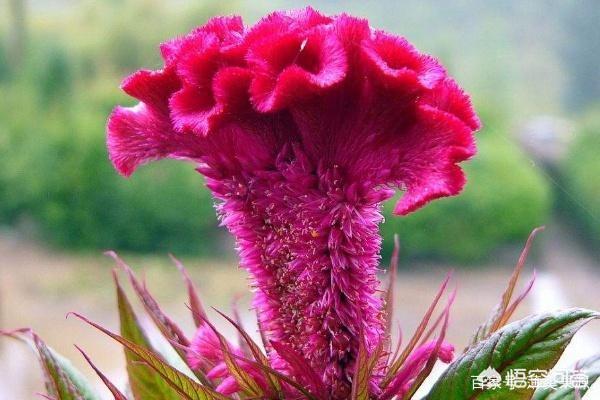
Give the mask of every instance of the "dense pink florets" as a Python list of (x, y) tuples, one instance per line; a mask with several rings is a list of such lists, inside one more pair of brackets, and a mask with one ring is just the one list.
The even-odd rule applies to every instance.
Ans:
[[(342, 166), (358, 177), (371, 179), (373, 185), (394, 185), (407, 190), (396, 211), (401, 214), (408, 213), (436, 197), (457, 194), (465, 180), (455, 164), (475, 154), (472, 133), (480, 125), (468, 98), (434, 58), (420, 53), (403, 38), (370, 29), (366, 21), (343, 15), (332, 18), (325, 17), (310, 9), (289, 13), (273, 13), (248, 30), (237, 17), (217, 18), (186, 36), (161, 45), (166, 68), (157, 72), (139, 71), (124, 82), (123, 89), (145, 105), (135, 110), (117, 109), (110, 120), (108, 142), (112, 160), (122, 173), (130, 174), (137, 165), (155, 158), (168, 156), (200, 159), (214, 155), (210, 144), (224, 140), (246, 142), (243, 138), (229, 137), (237, 127), (256, 134), (256, 143), (248, 149), (237, 149), (246, 157), (257, 147), (266, 147), (272, 159), (285, 142), (304, 142), (312, 159)], [(183, 135), (214, 136), (212, 140), (187, 138)]]
[[(124, 81), (123, 89), (141, 102), (134, 108), (116, 108), (108, 124), (108, 146), (112, 162), (126, 176), (142, 163), (166, 157), (194, 160), (218, 202), (222, 222), (236, 237), (243, 267), (250, 271), (257, 292), (254, 302), (269, 340), (286, 344), (308, 361), (321, 376), (334, 398), (347, 398), (358, 347), (358, 336), (362, 332), (370, 350), (383, 338), (382, 306), (376, 274), (381, 240), (378, 233), (381, 202), (392, 196), (394, 187), (405, 191), (395, 208), (396, 214), (407, 214), (435, 198), (458, 194), (466, 180), (458, 164), (475, 154), (473, 133), (480, 126), (469, 99), (434, 58), (420, 53), (403, 38), (369, 28), (367, 21), (344, 15), (328, 18), (309, 8), (300, 11), (272, 14), (248, 29), (238, 17), (216, 18), (187, 35), (161, 45), (165, 66), (160, 71), (139, 71)], [(270, 356), (285, 369), (286, 362), (273, 350)]]

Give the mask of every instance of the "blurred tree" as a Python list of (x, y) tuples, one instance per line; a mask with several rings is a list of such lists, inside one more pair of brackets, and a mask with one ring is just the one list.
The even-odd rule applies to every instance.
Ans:
[(577, 224), (578, 231), (589, 242), (591, 249), (596, 251), (596, 255), (600, 253), (600, 181), (598, 177), (600, 173), (600, 130), (600, 108), (591, 108), (578, 123), (578, 133), (577, 138), (562, 166), (560, 179), (562, 186), (566, 189), (556, 192), (560, 211), (565, 214), (567, 218)]
[(9, 65), (7, 60), (8, 56), (8, 52), (4, 43), (0, 42), (0, 82), (1, 82), (7, 79), (9, 72)]
[(26, 0), (9, 0), (8, 4), (9, 8), (10, 24), (11, 27), (9, 37), (10, 42), (9, 47), (9, 59), (14, 71), (17, 71), (22, 65), (25, 54), (27, 35)]
[(561, 3), (563, 10), (560, 14), (565, 31), (565, 38), (560, 45), (565, 66), (568, 70), (566, 74), (568, 79), (566, 94), (567, 105), (572, 109), (577, 110), (585, 108), (600, 101), (600, 3), (596, 0), (581, 0)]
[(487, 127), (480, 135), (478, 141), (479, 155), (464, 165), (468, 181), (464, 191), (460, 196), (436, 201), (415, 213), (405, 217), (392, 216), (393, 202), (388, 202), (384, 210), (385, 222), (381, 227), (384, 238), (384, 259), (389, 259), (393, 235), (399, 233), (403, 257), (455, 261), (465, 264), (493, 260), (495, 250), (506, 245), (517, 244), (536, 226), (543, 225), (549, 218), (551, 201), (549, 185), (535, 168), (531, 167), (513, 142), (506, 138), (504, 130), (500, 127)]
[(43, 106), (57, 105), (63, 103), (70, 92), (73, 84), (72, 67), (68, 54), (64, 47), (57, 43), (48, 45), (42, 52), (43, 55), (39, 63), (35, 66), (35, 80), (39, 89), (38, 93)]
[[(158, 42), (183, 34), (213, 15), (233, 13), (242, 14), (248, 23), (277, 8), (296, 8), (311, 4), (328, 13), (347, 12), (368, 17), (373, 25), (406, 35), (421, 49), (439, 56), (459, 82), (472, 93), (487, 129), (479, 135), (481, 155), (467, 165), (470, 182), (462, 196), (440, 201), (407, 218), (389, 218), (383, 228), (388, 241), (383, 248), (389, 251), (391, 234), (400, 232), (406, 255), (471, 261), (486, 258), (495, 247), (520, 240), (535, 225), (545, 222), (549, 208), (548, 185), (518, 154), (514, 144), (503, 138), (515, 121), (532, 114), (554, 112), (564, 92), (563, 79), (591, 76), (589, 70), (599, 64), (600, 51), (592, 52), (600, 39), (589, 21), (594, 19), (593, 0), (573, 0), (548, 7), (540, 0), (525, 4), (514, 0), (488, 2), (421, 0), (365, 0), (361, 1), (301, 0), (274, 0), (267, 2), (172, 0), (164, 3), (158, 0), (33, 0), (0, 0), (0, 25), (4, 50), (0, 61), (0, 222), (38, 233), (40, 238), (68, 248), (111, 248), (141, 251), (174, 251), (178, 253), (217, 252), (215, 229), (217, 222), (208, 191), (201, 188), (201, 179), (187, 167), (166, 163), (143, 169), (129, 181), (118, 177), (107, 161), (104, 142), (104, 123), (114, 104), (132, 105), (136, 103), (118, 90), (119, 80), (137, 68), (158, 68), (162, 65), (157, 47)], [(14, 32), (20, 32), (21, 77), (2, 81), (3, 62), (7, 77), (12, 64), (8, 56), (14, 53)], [(595, 97), (582, 79), (583, 88), (572, 85), (573, 97), (585, 90), (589, 98)], [(582, 172), (595, 154), (590, 148), (588, 158), (579, 157)], [(564, 73), (572, 63), (584, 71)], [(559, 62), (569, 51), (572, 59)], [(595, 192), (586, 197), (598, 201)]]

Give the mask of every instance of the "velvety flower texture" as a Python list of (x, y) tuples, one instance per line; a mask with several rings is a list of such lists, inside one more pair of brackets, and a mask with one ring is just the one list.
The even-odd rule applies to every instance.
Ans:
[[(469, 99), (434, 58), (420, 53), (406, 39), (369, 28), (368, 21), (345, 15), (326, 17), (309, 8), (298, 11), (273, 13), (248, 29), (239, 17), (215, 18), (187, 35), (161, 45), (165, 66), (160, 71), (139, 71), (123, 81), (123, 90), (140, 101), (136, 107), (115, 109), (108, 124), (108, 147), (112, 162), (123, 175), (130, 175), (139, 164), (166, 157), (193, 160), (218, 202), (220, 219), (236, 238), (242, 267), (249, 271), (255, 290), (254, 305), (268, 340), (270, 357), (281, 370), (294, 375), (277, 349), (283, 348), (307, 360), (327, 388), (330, 398), (348, 398), (361, 336), (370, 352), (384, 336), (383, 309), (376, 276), (381, 241), (378, 230), (381, 202), (393, 196), (395, 187), (405, 192), (394, 209), (400, 216), (415, 210), (433, 199), (457, 194), (466, 182), (458, 163), (475, 154), (473, 133), (480, 126)], [(198, 334), (196, 343), (211, 343), (206, 329)], [(236, 390), (233, 382), (227, 390)]]

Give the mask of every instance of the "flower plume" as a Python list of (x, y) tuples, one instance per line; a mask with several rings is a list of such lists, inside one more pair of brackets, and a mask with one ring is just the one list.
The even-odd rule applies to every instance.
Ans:
[[(475, 154), (473, 134), (480, 126), (467, 96), (434, 58), (420, 53), (406, 39), (372, 29), (367, 21), (346, 15), (327, 17), (308, 7), (299, 11), (273, 13), (249, 28), (237, 17), (215, 18), (185, 36), (165, 43), (160, 47), (165, 64), (160, 71), (138, 71), (123, 82), (123, 90), (141, 102), (133, 108), (116, 108), (109, 120), (107, 142), (111, 160), (121, 174), (130, 175), (138, 165), (164, 157), (193, 160), (217, 201), (221, 221), (236, 238), (242, 267), (249, 271), (256, 291), (254, 303), (267, 340), (284, 351), (270, 349), (269, 356), (281, 371), (293, 374), (292, 354), (303, 359), (328, 388), (331, 399), (349, 398), (361, 336), (370, 354), (385, 337), (384, 304), (378, 293), (377, 270), (381, 240), (378, 229), (381, 202), (391, 197), (396, 188), (405, 192), (395, 207), (395, 214), (408, 214), (434, 199), (459, 193), (466, 180), (458, 164)], [(197, 338), (200, 349), (212, 341), (206, 338)], [(198, 335), (211, 335), (206, 329)]]

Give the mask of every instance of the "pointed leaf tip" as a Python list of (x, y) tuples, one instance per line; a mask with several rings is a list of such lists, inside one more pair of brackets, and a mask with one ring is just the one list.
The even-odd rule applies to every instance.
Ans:
[(230, 375), (233, 377), (243, 393), (251, 398), (259, 398), (264, 396), (262, 388), (251, 375), (247, 372), (245, 370), (234, 355), (235, 353), (231, 351), (231, 346), (227, 339), (223, 336), (209, 320), (205, 319), (204, 321), (216, 335), (219, 341), (225, 364)]
[(190, 303), (190, 307), (192, 311), (192, 316), (194, 320), (195, 325), (198, 329), (202, 324), (202, 320), (206, 318), (206, 313), (197, 288), (193, 282), (189, 274), (181, 261), (172, 254), (168, 254), (171, 260), (179, 271), (183, 278), (188, 292), (188, 298)]
[(98, 324), (77, 313), (70, 313), (110, 337), (138, 356), (148, 367), (153, 369), (168, 384), (179, 393), (184, 400), (230, 400), (225, 396), (208, 387), (202, 385), (175, 368), (165, 363), (159, 355), (122, 337), (112, 332)]
[(404, 362), (419, 342), (426, 330), (433, 314), (442, 296), (446, 291), (448, 285), (453, 274), (453, 271), (450, 271), (442, 283), (434, 299), (407, 345), (397, 359), (393, 359), (391, 365), (390, 365), (380, 386), (384, 388), (390, 383), (394, 376), (400, 369)]
[[(167, 339), (175, 341), (185, 347), (189, 347), (190, 343), (189, 341), (179, 326), (164, 313), (156, 300), (151, 294), (143, 283), (139, 281), (134, 272), (126, 263), (117, 256), (116, 261), (120, 267), (124, 269), (135, 292), (145, 309), (161, 332)], [(185, 352), (177, 351), (184, 360), (186, 356)]]
[(521, 273), (525, 265), (530, 249), (537, 234), (543, 231), (546, 227), (542, 226), (533, 230), (530, 234), (516, 264), (500, 302), (496, 305), (487, 321), (480, 325), (474, 333), (468, 348), (474, 345), (478, 342), (488, 337), (498, 330), (508, 322), (514, 313), (519, 304), (523, 301), (530, 291), (535, 281), (536, 273), (534, 269), (533, 276), (526, 286), (525, 290), (511, 303), (517, 283), (518, 283)]
[[(172, 388), (158, 375), (148, 368), (142, 363), (143, 359), (138, 356), (134, 353), (126, 348), (125, 353), (126, 365), (131, 392), (136, 400), (151, 400), (155, 399), (174, 400), (180, 399), (178, 393)], [(120, 284), (116, 271), (112, 270), (115, 281), (118, 308), (119, 312), (120, 326), (121, 336), (135, 344), (159, 354), (152, 344), (146, 332), (142, 327), (123, 289)]]
[(90, 358), (79, 346), (75, 345), (76, 349), (80, 352), (86, 361), (95, 372), (109, 390), (113, 396), (115, 400), (128, 400), (126, 396), (97, 368)]
[(428, 359), (424, 368), (420, 372), (408, 391), (401, 399), (411, 399), (416, 392), (422, 385), (433, 369), (435, 364), (440, 358), (440, 351), (445, 339), (450, 319), (450, 311), (456, 297), (457, 290), (455, 289), (450, 296), (442, 314), (443, 320), (439, 335), (435, 343), (435, 346)]
[(248, 349), (254, 360), (264, 367), (262, 371), (273, 393), (278, 394), (282, 394), (282, 388), (281, 383), (278, 377), (269, 371), (270, 366), (268, 357), (264, 354), (258, 345), (243, 328), (238, 321), (235, 321), (220, 311), (216, 309), (214, 310), (235, 327), (238, 333)]
[[(531, 316), (505, 326), (486, 339), (471, 347), (450, 365), (435, 384), (426, 400), (467, 399), (479, 398), (482, 391), (464, 381), (473, 375), (477, 375), (489, 367), (501, 374), (503, 383), (509, 371), (514, 369), (537, 370), (550, 370), (556, 363), (576, 332), (591, 320), (600, 317), (596, 311), (576, 308)], [(494, 399), (529, 400), (533, 394), (534, 387), (517, 389), (504, 385), (493, 391)]]
[(389, 267), (390, 273), (387, 291), (386, 291), (384, 304), (385, 310), (386, 328), (385, 333), (389, 338), (393, 322), (393, 310), (395, 299), (395, 290), (394, 290), (397, 277), (399, 261), (399, 256), (400, 246), (399, 237), (396, 233), (394, 236), (394, 247), (391, 258)]
[(69, 361), (49, 347), (45, 343), (33, 330), (28, 330), (21, 333), (31, 335), (31, 343), (33, 348), (37, 351), (44, 375), (47, 393), (46, 397), (61, 400), (98, 400), (99, 396), (94, 391), (91, 386), (80, 372)]

